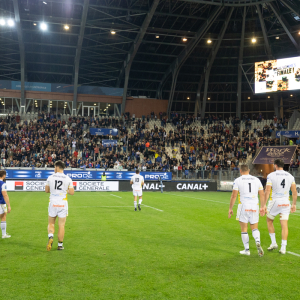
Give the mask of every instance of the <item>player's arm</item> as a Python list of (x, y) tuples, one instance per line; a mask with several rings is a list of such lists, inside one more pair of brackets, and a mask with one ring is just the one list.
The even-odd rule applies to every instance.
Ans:
[(71, 180), (69, 184), (68, 191), (67, 190), (68, 194), (73, 195), (74, 195), (74, 188), (72, 180)]
[(265, 215), (266, 211), (266, 206), (265, 193), (262, 187), (260, 190), (259, 188), (258, 195), (259, 193), (261, 207), (260, 208), (260, 215), (263, 216)]
[(291, 187), (293, 202), (291, 207), (291, 211), (293, 214), (296, 210), (297, 194), (296, 184), (294, 183), (292, 183)]
[(234, 189), (232, 192), (230, 201), (230, 205), (228, 214), (228, 218), (232, 218), (231, 217), (233, 214), (233, 207), (235, 203), (238, 193), (238, 192), (239, 191)]
[(144, 184), (144, 178), (141, 183), (142, 187)]
[(267, 176), (267, 181), (265, 191), (265, 202), (264, 204), (266, 205), (270, 195), (272, 186), (272, 182), (270, 178), (268, 177)]
[(2, 190), (2, 194), (5, 202), (7, 206), (7, 212), (10, 213), (11, 209), (9, 198), (6, 190)]
[(46, 193), (50, 193), (50, 186), (48, 185), (48, 181), (45, 186), (45, 191)]

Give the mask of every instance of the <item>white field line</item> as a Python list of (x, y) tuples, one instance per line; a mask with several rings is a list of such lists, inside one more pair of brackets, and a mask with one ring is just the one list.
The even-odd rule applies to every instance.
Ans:
[(299, 254), (292, 252), (288, 251), (286, 252), (292, 255), (300, 257), (300, 254)]
[(110, 194), (111, 195), (119, 198), (123, 198), (122, 197), (112, 194)]
[(132, 206), (72, 206), (73, 209), (73, 207), (77, 207), (84, 208), (82, 207), (86, 208), (93, 207), (104, 208), (119, 207), (134, 207)]
[(148, 206), (144, 204), (142, 204), (143, 206), (154, 209), (155, 210), (157, 210), (162, 212), (164, 211), (150, 206)]

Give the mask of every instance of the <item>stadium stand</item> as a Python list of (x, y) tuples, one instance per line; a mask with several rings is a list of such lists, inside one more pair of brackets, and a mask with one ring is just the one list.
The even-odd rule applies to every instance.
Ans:
[[(237, 170), (240, 163), (250, 163), (261, 145), (279, 145), (280, 141), (273, 136), (276, 128), (285, 128), (287, 124), (287, 119), (278, 120), (276, 116), (271, 120), (264, 120), (261, 115), (253, 116), (251, 121), (246, 114), (241, 121), (237, 118), (230, 118), (224, 121), (213, 115), (202, 119), (193, 115), (181, 116), (173, 112), (170, 119), (161, 113), (158, 119), (154, 112), (140, 118), (131, 117), (128, 113), (119, 118), (106, 116), (90, 117), (63, 115), (56, 115), (52, 113), (31, 113), (24, 116), (8, 115), (0, 120), (1, 142), (1, 166), (6, 167), (53, 167), (56, 160), (63, 160), (69, 168), (133, 170), (137, 168), (143, 170), (172, 171), (174, 176), (187, 179), (194, 178), (213, 178), (218, 171)], [(90, 134), (89, 128), (116, 128), (120, 131), (118, 136), (94, 136)], [(102, 139), (112, 140), (117, 138), (117, 144), (105, 147), (102, 143)], [(299, 160), (290, 164), (292, 168), (299, 168)], [(287, 139), (282, 144), (289, 143)]]

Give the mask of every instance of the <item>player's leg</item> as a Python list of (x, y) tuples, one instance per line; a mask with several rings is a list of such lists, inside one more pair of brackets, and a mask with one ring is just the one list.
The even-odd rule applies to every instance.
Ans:
[(48, 236), (47, 251), (50, 251), (52, 247), (53, 242), (53, 238), (55, 229), (55, 225), (56, 217), (54, 217), (48, 216)]
[(141, 211), (142, 196), (142, 191), (140, 191), (138, 195), (139, 197), (138, 209)]
[(276, 201), (269, 201), (269, 203), (267, 209), (267, 225), (269, 233), (271, 240), (271, 244), (269, 248), (267, 249), (270, 251), (278, 248), (278, 246), (276, 242), (275, 232), (275, 228), (274, 227), (273, 222), (277, 214), (279, 213), (278, 208)]
[(255, 240), (256, 246), (258, 251), (258, 255), (262, 257), (264, 254), (264, 252), (261, 246), (260, 235), (260, 231), (258, 229), (258, 222), (253, 224), (250, 223), (250, 227), (252, 231), (252, 235)]
[(134, 206), (136, 212), (137, 210), (137, 193), (135, 192), (133, 192), (134, 198)]
[(59, 228), (58, 233), (58, 250), (62, 250), (64, 249), (63, 244), (64, 237), (65, 231), (65, 229), (66, 217), (60, 218), (62, 217), (58, 217), (58, 224)]
[(6, 207), (6, 206), (5, 204), (5, 208), (4, 205), (0, 208), (1, 211), (0, 212), (1, 225), (2, 237), (3, 238), (10, 238), (11, 236), (7, 234), (6, 229), (7, 228), (6, 219), (7, 212), (5, 211)]
[(244, 250), (239, 252), (241, 253), (240, 254), (246, 255), (250, 255), (249, 244), (249, 236), (247, 231), (248, 227), (248, 223), (245, 223), (240, 221), (241, 231), (241, 235), (242, 241), (244, 245)]
[(275, 217), (269, 214), (267, 216), (267, 225), (269, 233), (271, 240), (271, 244), (269, 248), (267, 249), (270, 251), (278, 248), (278, 246), (276, 242), (275, 231), (275, 230), (273, 222)]
[(288, 215), (281, 215), (280, 224), (281, 222), (282, 234), (282, 239), (281, 248), (279, 252), (282, 254), (285, 254), (286, 252), (287, 241), (288, 235)]

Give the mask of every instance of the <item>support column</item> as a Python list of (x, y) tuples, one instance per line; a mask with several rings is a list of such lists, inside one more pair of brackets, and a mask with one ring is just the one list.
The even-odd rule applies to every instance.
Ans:
[(283, 99), (281, 95), (280, 104), (280, 118), (283, 118)]
[(197, 118), (197, 114), (200, 113), (201, 113), (201, 89), (203, 84), (204, 78), (204, 76), (202, 75), (198, 85), (196, 97), (195, 108), (195, 115)]
[(77, 111), (77, 95), (79, 71), (79, 66), (81, 53), (83, 40), (85, 28), (87, 17), (89, 5), (89, 0), (84, 0), (83, 9), (81, 20), (80, 31), (78, 38), (78, 41), (76, 50), (76, 54), (74, 64), (74, 90), (73, 95), (72, 110), (71, 115), (76, 115)]
[(246, 7), (244, 7), (243, 17), (242, 30), (241, 35), (240, 50), (239, 54), (238, 71), (238, 82), (237, 99), (236, 112), (236, 116), (241, 119), (241, 106), (242, 90), (242, 68), (241, 66), (243, 62), (244, 41), (245, 33), (245, 29), (246, 11)]
[(201, 114), (201, 118), (203, 119), (205, 115), (206, 107), (207, 95), (208, 89), (208, 85), (210, 74), (211, 69), (215, 59), (217, 53), (219, 49), (225, 33), (234, 9), (234, 7), (232, 7), (227, 15), (226, 19), (217, 40), (216, 44), (213, 48), (207, 61), (207, 65), (205, 71), (204, 69), (205, 75), (205, 85), (204, 89), (203, 102)]
[(172, 73), (172, 83), (170, 92), (169, 96), (168, 107), (167, 113), (169, 119), (170, 117), (170, 116), (172, 108), (173, 100), (175, 92), (177, 80), (179, 72), (178, 68), (177, 70)]
[(276, 94), (275, 93), (273, 102), (274, 106), (274, 112), (277, 117), (279, 117), (279, 113), (278, 100), (278, 95)]

